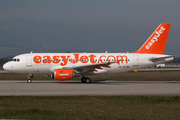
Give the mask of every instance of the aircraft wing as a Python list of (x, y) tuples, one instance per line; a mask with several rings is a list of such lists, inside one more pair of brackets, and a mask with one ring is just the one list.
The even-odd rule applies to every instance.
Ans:
[(90, 71), (94, 71), (101, 70), (104, 68), (111, 68), (110, 65), (111, 64), (116, 63), (114, 62), (108, 62), (106, 63), (97, 63), (93, 64), (92, 63), (90, 64), (79, 65), (69, 67), (72, 69), (73, 69), (78, 73), (85, 73)]
[(117, 62), (116, 60), (116, 62), (112, 62), (100, 63), (93, 63), (95, 64), (89, 63), (78, 65), (67, 66), (65, 67), (55, 66), (51, 68), (50, 69), (51, 72), (54, 72), (55, 69), (73, 69), (78, 73), (84, 73), (90, 71), (96, 71), (97, 69), (110, 68), (111, 68), (110, 65)]

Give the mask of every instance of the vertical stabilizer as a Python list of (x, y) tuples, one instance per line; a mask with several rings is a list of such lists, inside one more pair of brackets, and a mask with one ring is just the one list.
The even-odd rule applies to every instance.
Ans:
[(138, 51), (134, 52), (135, 53), (150, 54), (164, 54), (164, 50), (165, 50), (166, 43), (168, 36), (170, 28), (171, 23), (163, 23), (158, 26), (158, 27), (153, 33), (142, 46)]

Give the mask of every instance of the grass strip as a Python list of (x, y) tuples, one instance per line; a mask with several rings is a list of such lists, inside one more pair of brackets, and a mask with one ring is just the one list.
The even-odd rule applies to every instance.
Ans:
[(114, 119), (131, 120), (135, 119), (140, 120), (144, 119), (149, 120), (156, 119), (161, 120), (174, 120), (180, 118), (180, 97), (163, 97), (141, 96), (49, 96), (43, 97), (21, 96), (0, 96), (0, 119), (70, 119), (74, 120), (89, 119), (101, 119), (105, 120)]

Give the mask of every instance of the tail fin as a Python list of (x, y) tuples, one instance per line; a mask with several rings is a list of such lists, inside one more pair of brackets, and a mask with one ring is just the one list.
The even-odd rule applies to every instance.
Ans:
[(142, 46), (138, 51), (134, 52), (135, 53), (153, 54), (164, 54), (164, 50), (165, 50), (166, 43), (168, 36), (169, 31), (171, 23), (163, 23), (158, 26), (158, 27), (153, 33)]

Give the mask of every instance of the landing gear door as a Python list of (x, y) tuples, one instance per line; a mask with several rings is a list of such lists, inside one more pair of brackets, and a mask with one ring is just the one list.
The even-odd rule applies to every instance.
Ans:
[(133, 66), (139, 66), (139, 60), (138, 55), (134, 55), (133, 58)]
[(26, 66), (28, 67), (32, 67), (32, 59), (31, 55), (27, 55), (26, 58)]

